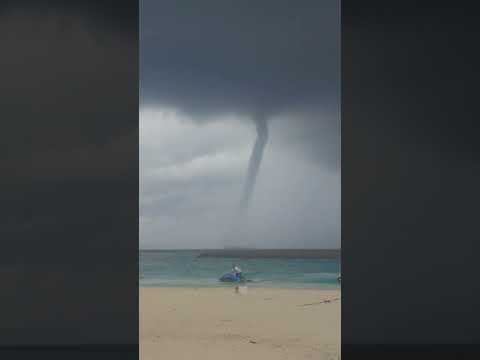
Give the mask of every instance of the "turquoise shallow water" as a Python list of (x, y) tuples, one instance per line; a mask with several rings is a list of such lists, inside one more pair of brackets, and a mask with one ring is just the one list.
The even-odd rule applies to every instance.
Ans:
[(340, 260), (294, 259), (264, 259), (198, 258), (199, 251), (178, 250), (180, 251), (140, 251), (140, 287), (152, 286), (169, 287), (224, 287), (233, 286), (218, 281), (219, 277), (230, 270), (233, 264), (240, 265), (246, 278), (253, 281), (247, 284), (254, 287), (303, 288), (339, 288), (341, 284), (336, 280), (340, 274)]

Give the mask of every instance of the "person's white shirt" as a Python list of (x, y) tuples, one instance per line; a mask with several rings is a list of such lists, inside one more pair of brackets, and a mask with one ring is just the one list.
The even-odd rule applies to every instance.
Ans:
[(235, 265), (233, 269), (234, 272), (237, 273), (241, 273), (241, 271), (240, 267), (239, 267)]

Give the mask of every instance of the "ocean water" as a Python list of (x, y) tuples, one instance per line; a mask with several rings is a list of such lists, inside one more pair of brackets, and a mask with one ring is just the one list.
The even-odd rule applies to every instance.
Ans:
[(140, 251), (139, 268), (140, 277), (139, 282), (141, 287), (157, 286), (164, 287), (230, 287), (235, 285), (220, 282), (218, 279), (225, 273), (229, 272), (234, 264), (238, 264), (242, 269), (243, 273), (247, 279), (252, 281), (247, 284), (252, 287), (303, 288), (339, 288), (340, 284), (337, 279), (340, 275), (340, 260), (300, 259), (268, 259), (264, 258), (250, 259), (216, 258), (199, 258), (200, 251), (177, 250), (179, 251)]

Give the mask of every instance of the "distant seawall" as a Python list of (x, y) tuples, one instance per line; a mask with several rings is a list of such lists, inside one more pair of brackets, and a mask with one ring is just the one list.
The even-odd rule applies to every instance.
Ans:
[(205, 250), (200, 253), (199, 257), (211, 257), (234, 258), (272, 258), (295, 259), (336, 259), (340, 258), (340, 249), (216, 249), (214, 250)]

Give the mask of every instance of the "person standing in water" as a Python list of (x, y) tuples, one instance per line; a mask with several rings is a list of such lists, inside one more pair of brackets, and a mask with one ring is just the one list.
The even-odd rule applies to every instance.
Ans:
[[(239, 283), (240, 282), (243, 280), (242, 274), (242, 271), (240, 267), (238, 265), (234, 265), (232, 269), (232, 272)], [(236, 285), (235, 290), (236, 293), (240, 293), (240, 286), (238, 285)]]
[(242, 271), (240, 267), (236, 265), (234, 265), (232, 271), (232, 272), (238, 280), (241, 280), (242, 276)]

